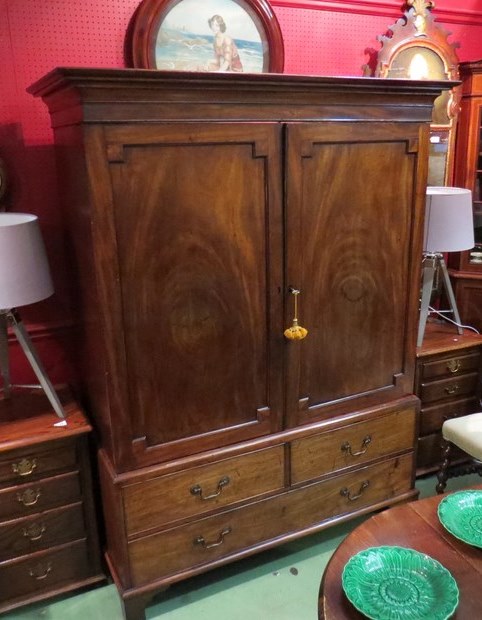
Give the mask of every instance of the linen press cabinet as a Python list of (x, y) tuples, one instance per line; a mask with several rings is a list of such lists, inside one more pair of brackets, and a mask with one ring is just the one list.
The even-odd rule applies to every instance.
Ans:
[[(428, 157), (428, 135), (433, 99), (452, 83), (275, 75), (193, 74), (149, 71), (57, 68), (28, 89), (49, 106), (59, 158), (59, 173), (75, 258), (83, 332), (84, 397), (103, 438), (99, 456), (107, 538), (107, 558), (129, 620), (143, 618), (145, 605), (154, 593), (179, 580), (357, 515), (415, 497), (414, 483), (418, 401), (413, 392), (422, 228)], [(299, 323), (309, 330), (305, 340), (287, 341), (282, 332), (292, 323), (297, 296)]]

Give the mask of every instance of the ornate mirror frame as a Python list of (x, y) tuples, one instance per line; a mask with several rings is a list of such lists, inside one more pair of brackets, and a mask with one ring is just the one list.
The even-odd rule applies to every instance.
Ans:
[[(459, 80), (459, 60), (455, 50), (460, 44), (446, 41), (450, 33), (434, 21), (431, 10), (436, 4), (431, 0), (408, 0), (406, 4), (408, 8), (397, 22), (388, 28), (391, 34), (377, 36), (383, 47), (378, 53), (376, 67), (372, 74), (376, 77), (410, 79), (436, 79)], [(435, 101), (430, 136), (430, 149), (428, 185), (450, 185), (452, 181), (454, 162), (455, 134), (462, 90), (458, 86), (445, 92)]]

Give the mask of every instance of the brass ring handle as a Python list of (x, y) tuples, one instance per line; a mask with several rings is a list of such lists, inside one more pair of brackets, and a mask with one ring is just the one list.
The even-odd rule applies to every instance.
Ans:
[(361, 485), (359, 491), (356, 495), (351, 495), (351, 493), (347, 487), (341, 489), (340, 491), (340, 495), (347, 498), (350, 501), (354, 501), (360, 498), (365, 490), (369, 485), (369, 480), (365, 480)]
[(29, 569), (29, 575), (37, 580), (41, 580), (45, 579), (52, 570), (52, 563), (48, 562), (46, 565), (40, 564), (34, 567)]
[(31, 506), (36, 504), (38, 500), (41, 495), (40, 489), (35, 490), (30, 488), (21, 493), (17, 493), (17, 501), (27, 507)]
[(193, 540), (193, 544), (197, 545), (201, 545), (205, 549), (210, 549), (219, 546), (224, 543), (225, 536), (227, 536), (232, 531), (231, 527), (227, 527), (221, 531), (217, 540), (211, 543), (207, 543), (202, 535)]
[(454, 386), (447, 387), (443, 390), (449, 395), (452, 395), (456, 393), (459, 389), (459, 386), (457, 385), (452, 385)]
[(461, 363), (460, 360), (449, 360), (446, 366), (448, 371), (452, 372), (450, 373), (455, 373), (459, 371), (461, 367)]
[(203, 496), (203, 491), (202, 487), (198, 484), (191, 487), (190, 491), (192, 495), (196, 495), (203, 501), (214, 499), (220, 495), (224, 487), (230, 483), (230, 479), (228, 476), (224, 476), (218, 483), (216, 492), (206, 496)]
[(34, 523), (23, 529), (23, 536), (27, 538), (31, 541), (36, 541), (41, 539), (46, 530), (46, 526), (43, 524)]
[(36, 468), (37, 467), (37, 463), (36, 459), (30, 460), (26, 458), (22, 458), (18, 463), (12, 463), (12, 472), (21, 476), (26, 476), (31, 475)]
[(297, 315), (298, 313), (297, 298), (301, 291), (290, 286), (289, 291), (294, 297), (294, 316), (293, 321), (291, 326), (284, 331), (284, 335), (287, 339), (292, 340), (299, 340), (303, 339), (307, 336), (308, 332), (307, 328), (301, 327), (298, 323), (298, 319)]
[(356, 452), (352, 452), (351, 444), (348, 442), (344, 442), (341, 446), (341, 452), (345, 452), (353, 457), (357, 457), (362, 455), (366, 453), (369, 445), (371, 443), (372, 439), (370, 435), (366, 435), (362, 443), (362, 448)]

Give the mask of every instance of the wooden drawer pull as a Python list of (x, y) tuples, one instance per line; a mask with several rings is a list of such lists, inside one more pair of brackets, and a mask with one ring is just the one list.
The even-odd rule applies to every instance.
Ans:
[(447, 387), (444, 388), (444, 390), (448, 395), (452, 395), (456, 393), (459, 389), (459, 387), (456, 383), (455, 385)]
[(227, 476), (221, 479), (218, 483), (216, 492), (206, 496), (203, 495), (202, 487), (198, 484), (192, 487), (191, 487), (190, 491), (192, 495), (198, 496), (201, 500), (205, 501), (214, 499), (220, 495), (224, 487), (230, 483), (230, 478)]
[(451, 372), (451, 373), (455, 373), (459, 371), (461, 367), (461, 363), (460, 360), (449, 360), (447, 363), (447, 370)]
[(31, 541), (36, 541), (41, 539), (46, 530), (46, 526), (43, 524), (34, 523), (23, 529), (23, 536), (27, 538)]
[(354, 457), (357, 457), (366, 453), (368, 447), (372, 440), (371, 436), (367, 435), (363, 440), (361, 449), (356, 452), (352, 452), (351, 444), (348, 442), (343, 443), (341, 446), (341, 451), (349, 454)]
[(351, 493), (347, 487), (341, 489), (339, 494), (346, 498), (350, 501), (354, 501), (360, 498), (365, 490), (369, 485), (369, 480), (365, 480), (367, 481), (362, 482), (358, 493), (357, 494), (352, 496)]
[(37, 463), (36, 459), (31, 459), (23, 458), (17, 463), (12, 464), (12, 472), (21, 476), (27, 476), (32, 474), (37, 467)]
[(34, 567), (29, 569), (29, 575), (37, 580), (41, 580), (45, 579), (52, 570), (52, 563), (48, 562), (47, 564), (40, 563)]
[(22, 504), (26, 507), (31, 506), (36, 504), (41, 495), (40, 489), (35, 490), (30, 487), (21, 493), (17, 493), (17, 498), (18, 502)]
[(224, 543), (225, 536), (232, 532), (231, 526), (222, 530), (218, 538), (215, 542), (209, 543), (206, 542), (203, 536), (198, 536), (195, 540), (194, 538), (193, 544), (197, 545), (201, 545), (205, 549), (210, 549), (219, 546)]

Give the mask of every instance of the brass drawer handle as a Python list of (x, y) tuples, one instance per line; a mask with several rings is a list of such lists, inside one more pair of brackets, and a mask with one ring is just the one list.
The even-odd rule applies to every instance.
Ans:
[(340, 495), (347, 498), (350, 501), (354, 501), (360, 498), (365, 490), (369, 485), (369, 480), (365, 480), (361, 485), (358, 493), (357, 494), (352, 496), (351, 493), (347, 487), (341, 489), (340, 491)]
[(12, 472), (21, 476), (26, 476), (31, 475), (37, 466), (37, 460), (35, 459), (30, 460), (26, 458), (22, 458), (18, 463), (12, 463)]
[(232, 531), (231, 527), (227, 527), (221, 531), (219, 537), (215, 542), (209, 543), (206, 542), (203, 536), (198, 536), (195, 540), (194, 538), (193, 544), (197, 545), (201, 545), (205, 549), (210, 549), (221, 545), (224, 541), (225, 537)]
[(22, 504), (26, 507), (31, 506), (36, 504), (41, 495), (40, 489), (35, 490), (30, 487), (21, 493), (17, 493), (17, 501)]
[(456, 383), (455, 385), (449, 387), (445, 387), (444, 390), (447, 393), (445, 394), (451, 395), (455, 394), (459, 389), (459, 387)]
[(455, 373), (459, 371), (461, 367), (461, 363), (460, 360), (449, 360), (447, 363), (447, 370), (451, 372), (451, 373)]
[(192, 495), (198, 496), (201, 500), (205, 501), (213, 499), (220, 495), (224, 487), (230, 483), (230, 479), (228, 476), (224, 476), (218, 483), (216, 492), (206, 496), (203, 496), (203, 491), (202, 487), (198, 484), (192, 487), (191, 487), (190, 491)]
[(352, 452), (351, 444), (348, 442), (344, 442), (341, 446), (341, 452), (345, 452), (353, 457), (357, 457), (362, 455), (366, 453), (369, 445), (371, 443), (372, 439), (370, 435), (367, 435), (363, 440), (361, 449), (356, 452)]
[(46, 530), (46, 526), (43, 524), (34, 523), (23, 529), (23, 536), (27, 538), (31, 541), (36, 541), (41, 539)]
[(52, 563), (48, 562), (47, 564), (40, 563), (34, 567), (29, 569), (29, 575), (37, 580), (41, 580), (45, 579), (52, 570)]

